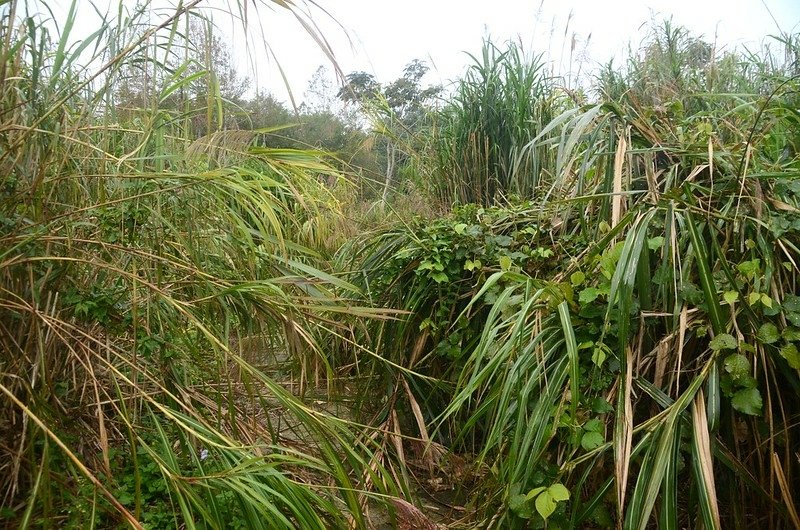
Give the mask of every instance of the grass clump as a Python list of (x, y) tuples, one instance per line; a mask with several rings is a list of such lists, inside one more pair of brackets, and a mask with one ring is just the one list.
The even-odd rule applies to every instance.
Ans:
[[(313, 220), (338, 208), (319, 177), (339, 174), (315, 151), (248, 147), (250, 141), (227, 143), (237, 154), (226, 163), (191, 156), (193, 140), (215, 127), (214, 112), (222, 106), (219, 93), (210, 95), (208, 120), (200, 131), (193, 128), (197, 111), (169, 98), (202, 75), (214, 86), (214, 72), (202, 70), (187, 78), (182, 30), (187, 19), (204, 16), (187, 3), (156, 23), (148, 23), (148, 4), (125, 16), (106, 19), (97, 31), (76, 45), (71, 39), (75, 4), (59, 34), (26, 3), (13, 1), (2, 10), (2, 119), (0, 221), (0, 343), (0, 432), (2, 515), (5, 526), (85, 527), (92, 526), (254, 528), (323, 528), (365, 526), (363, 499), (356, 486), (368, 478), (381, 489), (380, 468), (369, 467), (370, 451), (346, 425), (314, 410), (259, 369), (270, 355), (314, 359), (316, 327), (338, 312), (355, 311), (344, 301), (356, 288), (327, 274), (319, 255), (296, 241), (314, 241)], [(133, 64), (144, 70), (148, 85), (139, 88), (149, 105), (119, 112), (117, 84)], [(299, 439), (287, 442), (285, 422), (293, 425)], [(267, 345), (254, 352), (245, 347), (254, 338)]]
[(504, 50), (487, 39), (479, 57), (472, 57), (473, 62), (455, 86), (454, 93), (436, 114), (430, 140), (430, 149), (426, 153), (430, 175), (429, 183), (434, 197), (446, 203), (475, 203), (488, 205), (514, 195), (529, 197), (549, 178), (542, 174), (550, 168), (553, 153), (544, 148), (532, 148), (530, 144), (557, 115), (571, 106), (571, 101), (557, 87), (556, 80), (549, 75), (545, 61), (540, 55), (528, 56), (520, 46), (510, 41)]

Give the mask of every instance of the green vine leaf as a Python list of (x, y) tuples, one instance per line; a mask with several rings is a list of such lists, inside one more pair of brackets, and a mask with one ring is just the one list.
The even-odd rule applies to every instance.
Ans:
[(751, 369), (750, 361), (744, 355), (738, 354), (734, 354), (727, 357), (724, 362), (724, 370), (729, 373), (734, 380), (738, 380), (749, 374)]
[(556, 508), (558, 502), (568, 500), (569, 498), (569, 491), (562, 484), (558, 483), (552, 485), (537, 496), (535, 502), (536, 510), (545, 520), (552, 515)]
[(594, 364), (598, 367), (601, 367), (605, 360), (607, 356), (603, 348), (601, 347), (595, 347), (591, 359)]
[(800, 329), (792, 327), (784, 329), (782, 333), (783, 338), (788, 341), (800, 341)]
[(509, 509), (519, 517), (525, 519), (530, 519), (533, 515), (533, 508), (531, 505), (527, 496), (522, 494), (511, 495), (508, 503)]
[(760, 271), (760, 259), (754, 259), (754, 260), (742, 262), (737, 267), (739, 271), (745, 278), (749, 279), (753, 279)]
[(793, 369), (800, 370), (800, 352), (795, 344), (790, 343), (780, 349), (780, 354), (789, 364)]
[(780, 337), (780, 333), (775, 325), (771, 323), (766, 323), (761, 325), (757, 332), (757, 337), (760, 342), (764, 344), (772, 344), (778, 341)]
[(606, 441), (601, 433), (593, 431), (589, 431), (584, 433), (581, 439), (580, 443), (582, 448), (587, 451), (590, 451), (602, 445)]
[(652, 251), (656, 251), (663, 247), (665, 240), (663, 236), (656, 236), (658, 237), (649, 238), (647, 242), (648, 248)]
[(762, 405), (762, 398), (760, 392), (757, 388), (746, 388), (736, 392), (732, 399), (732, 404), (735, 409), (745, 414), (756, 416), (761, 415)]
[(725, 302), (732, 305), (733, 304), (738, 301), (739, 297), (738, 292), (734, 291), (725, 291), (727, 292), (723, 293), (723, 298)]
[(712, 350), (717, 351), (728, 349), (736, 349), (737, 345), (737, 342), (735, 338), (729, 334), (725, 333), (717, 335), (714, 339), (710, 341), (709, 346)]
[(568, 489), (564, 485), (560, 483), (556, 483), (551, 486), (548, 489), (549, 492), (555, 500), (559, 502), (568, 500), (570, 496)]
[(590, 287), (581, 291), (579, 295), (579, 300), (581, 304), (587, 304), (592, 302), (598, 298), (600, 291), (595, 288)]
[(448, 281), (448, 277), (445, 273), (441, 272), (435, 272), (430, 275), (430, 277), (437, 283), (442, 283)]

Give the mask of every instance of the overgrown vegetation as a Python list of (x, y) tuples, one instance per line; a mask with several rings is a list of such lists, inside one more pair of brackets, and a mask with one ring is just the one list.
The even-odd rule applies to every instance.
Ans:
[(556, 115), (572, 106), (565, 92), (556, 90), (556, 82), (548, 71), (543, 56), (528, 57), (518, 45), (510, 43), (504, 51), (491, 41), (485, 41), (480, 57), (473, 57), (473, 62), (457, 85), (451, 101), (440, 110), (432, 136), (430, 185), (438, 199), (446, 203), (457, 202), (463, 203), (474, 202), (485, 204), (507, 200), (509, 194), (531, 197), (547, 184), (543, 179), (554, 163), (552, 150), (532, 143)]
[[(383, 491), (380, 469), (370, 465), (371, 449), (346, 425), (308, 407), (260, 369), (271, 355), (303, 359), (316, 357), (315, 329), (340, 312), (370, 315), (347, 301), (357, 290), (327, 273), (318, 253), (299, 244), (311, 225), (321, 238), (318, 216), (336, 215), (336, 204), (323, 181), (342, 177), (314, 151), (259, 147), (230, 158), (238, 164), (221, 167), (208, 157), (185, 159), (194, 137), (216, 127), (213, 115), (198, 134), (193, 128), (195, 108), (178, 105), (159, 106), (201, 74), (214, 84), (214, 73), (203, 70), (184, 78), (182, 66), (173, 72), (169, 63), (185, 45), (180, 32), (185, 18), (202, 16), (185, 6), (158, 25), (129, 37), (128, 28), (144, 24), (143, 10), (118, 26), (108, 23), (76, 48), (68, 46), (76, 8), (55, 38), (38, 16), (27, 17), (24, 2), (4, 6), (2, 90), (2, 294), (0, 305), (3, 344), (1, 402), (3, 520), (10, 526), (76, 527), (129, 525), (154, 527), (325, 528), (364, 524), (364, 500), (357, 485), (366, 479)], [(150, 51), (151, 106), (118, 116), (116, 84), (120, 75)], [(85, 53), (103, 68), (81, 66)], [(287, 442), (287, 421), (298, 439)]]
[[(73, 8), (59, 32), (27, 3), (12, 1), (1, 6), (0, 137), (0, 522), (7, 527), (263, 528), (446, 527), (461, 528), (789, 528), (799, 526), (800, 300), (797, 283), (800, 237), (800, 37), (784, 34), (761, 52), (722, 52), (668, 22), (651, 27), (650, 39), (621, 67), (605, 66), (585, 94), (564, 89), (543, 58), (488, 42), (450, 94), (434, 102), (439, 87), (422, 87), (426, 66), (415, 60), (397, 80), (383, 87), (366, 73), (352, 73), (337, 96), (318, 74), (309, 91), (321, 96), (294, 115), (266, 94), (248, 100), (206, 13), (194, 1), (150, 25), (147, 6), (105, 23), (76, 45)], [(350, 119), (330, 107), (338, 96), (355, 114)], [(305, 20), (306, 10), (276, 1)]]

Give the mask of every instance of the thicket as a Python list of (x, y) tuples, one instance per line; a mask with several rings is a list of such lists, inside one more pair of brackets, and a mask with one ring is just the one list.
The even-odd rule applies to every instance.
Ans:
[[(460, 81), (435, 105), (419, 84), (421, 63), (411, 63), (404, 77), (385, 88), (356, 75), (369, 92), (346, 96), (370, 106), (371, 131), (350, 131), (362, 140), (371, 134), (386, 157), (369, 159), (387, 172), (377, 179), (383, 218), (352, 219), (360, 172), (324, 152), (300, 126), (291, 144), (258, 127), (257, 112), (224, 96), (225, 74), (187, 36), (200, 31), (213, 43), (212, 26), (193, 2), (148, 25), (146, 7), (104, 25), (77, 45), (71, 37), (75, 6), (58, 33), (24, 1), (0, 6), (0, 345), (0, 522), (7, 527), (264, 528), (348, 528), (374, 525), (500, 528), (798, 527), (799, 474), (800, 304), (797, 287), (800, 234), (800, 38), (786, 34), (759, 52), (723, 52), (667, 22), (651, 28), (650, 38), (620, 67), (606, 66), (584, 93), (566, 90), (541, 57), (488, 42)], [(428, 194), (423, 219), (397, 191), (400, 175)], [(263, 97), (247, 103), (280, 121), (289, 117)], [(275, 8), (291, 10), (322, 45), (307, 12), (280, 1)], [(389, 99), (405, 87), (420, 97), (414, 106), (393, 105)], [(146, 72), (146, 86), (131, 85), (131, 72)], [(444, 502), (436, 489), (456, 491)], [(418, 510), (436, 499), (439, 510)]]
[(784, 35), (760, 53), (714, 53), (713, 47), (667, 21), (651, 29), (651, 36), (620, 70), (606, 67), (596, 80), (594, 96), (567, 91), (545, 72), (538, 57), (527, 57), (512, 43), (504, 50), (489, 42), (434, 118), (427, 146), (415, 160), (437, 199), (463, 204), (441, 219), (406, 223), (356, 241), (343, 252), (356, 258), (363, 286), (385, 305), (407, 309), (408, 318), (380, 323), (368, 337), (396, 366), (376, 387), (387, 389), (385, 418), (392, 418), (392, 408), (424, 412), (425, 424), (410, 416), (405, 424), (409, 436), (438, 441), (455, 453), (476, 455), (469, 489), (477, 527), (626, 527), (789, 527), (796, 524), (798, 379), (797, 215), (798, 37)]
[[(326, 221), (338, 205), (325, 183), (345, 178), (316, 151), (256, 146), (246, 150), (253, 134), (220, 130), (222, 101), (214, 71), (201, 70), (186, 76), (186, 62), (173, 69), (175, 58), (196, 53), (182, 33), (187, 18), (203, 16), (184, 5), (157, 25), (147, 25), (148, 9), (115, 22), (109, 20), (78, 45), (69, 45), (77, 11), (74, 2), (59, 35), (51, 34), (50, 25), (24, 2), (10, 2), (2, 7), (2, 113), (0, 237), (0, 341), (2, 345), (0, 392), (0, 484), (5, 527), (102, 527), (319, 528), (364, 526), (364, 480), (385, 491), (380, 469), (370, 462), (368, 444), (351, 427), (306, 405), (263, 370), (271, 357), (298, 359), (307, 365), (317, 354), (315, 328), (330, 325), (338, 312), (369, 315), (376, 312), (349, 302), (356, 288), (328, 274), (320, 253), (305, 246), (327, 240)], [(131, 109), (118, 104), (120, 78), (146, 60), (149, 106)], [(194, 131), (197, 108), (170, 100), (203, 75), (214, 92), (203, 131)], [(230, 140), (222, 157), (197, 144), (196, 135)]]

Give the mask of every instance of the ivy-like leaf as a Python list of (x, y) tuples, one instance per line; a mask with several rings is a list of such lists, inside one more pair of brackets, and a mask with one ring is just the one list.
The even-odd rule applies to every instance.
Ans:
[(786, 318), (795, 326), (800, 327), (800, 296), (794, 295), (786, 295), (782, 301), (782, 305)]
[(435, 272), (430, 275), (430, 276), (436, 283), (440, 283), (448, 281), (448, 277), (445, 273), (441, 272)]
[(543, 486), (540, 487), (538, 487), (534, 488), (527, 493), (526, 498), (529, 500), (531, 500), (542, 492), (547, 488)]
[(800, 370), (800, 352), (798, 352), (798, 349), (795, 344), (791, 343), (780, 349), (780, 355), (785, 359), (786, 359), (790, 366), (796, 370)]
[(738, 292), (734, 291), (725, 291), (727, 292), (723, 293), (723, 298), (726, 303), (731, 304), (735, 303), (739, 298)]
[(509, 509), (519, 517), (525, 519), (530, 519), (533, 515), (533, 508), (527, 496), (522, 494), (511, 495), (508, 503)]
[(598, 367), (601, 367), (607, 356), (603, 348), (599, 347), (595, 347), (591, 358), (592, 362)]
[(569, 500), (569, 492), (564, 485), (560, 483), (556, 483), (549, 487), (536, 497), (535, 503), (537, 512), (546, 520), (555, 510), (558, 502)]
[(793, 327), (788, 327), (783, 330), (782, 335), (783, 338), (788, 341), (800, 341), (800, 329)]
[(649, 238), (647, 242), (648, 248), (653, 251), (659, 250), (664, 244), (665, 240), (663, 236), (656, 236), (658, 237)]
[(734, 382), (732, 377), (729, 374), (725, 373), (720, 378), (720, 388), (723, 394), (728, 397), (732, 397), (732, 396), (736, 389), (736, 385)]
[(492, 239), (498, 246), (502, 247), (506, 247), (510, 246), (513, 241), (511, 237), (504, 235), (495, 235)]
[(734, 354), (727, 357), (724, 362), (724, 370), (729, 373), (734, 380), (738, 380), (743, 377), (749, 374), (751, 369), (750, 361), (743, 355), (739, 354)]
[(582, 448), (587, 451), (590, 451), (602, 445), (606, 441), (601, 433), (593, 431), (589, 431), (584, 433), (581, 439), (580, 443)]
[(682, 299), (688, 302), (693, 305), (698, 305), (702, 303), (704, 299), (704, 296), (702, 290), (692, 283), (686, 282), (681, 286), (680, 291), (680, 295)]
[(592, 302), (597, 299), (600, 293), (598, 289), (590, 287), (581, 291), (579, 295), (579, 300), (581, 304), (587, 304)]
[(729, 334), (723, 333), (716, 336), (709, 344), (709, 346), (712, 350), (717, 351), (725, 349), (735, 349), (737, 346), (737, 342), (735, 338)]
[(545, 520), (555, 511), (557, 503), (547, 490), (538, 496), (535, 501), (536, 510)]
[(780, 337), (777, 327), (772, 323), (766, 323), (761, 325), (757, 332), (757, 337), (760, 342), (764, 344), (772, 344), (778, 341)]
[(611, 404), (606, 400), (601, 397), (594, 397), (590, 402), (590, 406), (592, 411), (599, 414), (604, 414), (610, 412), (614, 410)]
[(757, 416), (761, 414), (762, 406), (762, 398), (760, 392), (757, 388), (747, 388), (739, 390), (735, 393), (732, 399), (732, 406), (737, 410), (745, 414)]
[(549, 487), (548, 490), (551, 495), (555, 500), (559, 502), (568, 500), (570, 496), (568, 489), (561, 483), (556, 483)]
[(585, 431), (590, 432), (603, 432), (603, 424), (598, 418), (594, 418), (587, 421), (582, 427)]
[(432, 270), (434, 265), (431, 261), (427, 260), (423, 260), (419, 265), (417, 268), (417, 271)]
[(737, 267), (739, 271), (745, 278), (749, 279), (753, 279), (760, 271), (760, 259), (754, 259), (754, 260), (742, 262)]
[(472, 271), (476, 269), (481, 269), (482, 265), (481, 261), (477, 259), (473, 260), (467, 259), (465, 262), (463, 269), (468, 271)]
[(772, 308), (773, 306), (773, 300), (766, 294), (761, 293), (760, 300), (763, 305), (768, 308)]
[(758, 385), (757, 381), (752, 375), (748, 373), (739, 378), (735, 383), (741, 388), (752, 389), (756, 389)]

